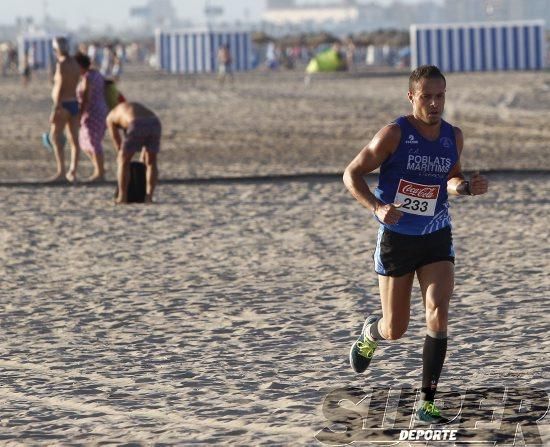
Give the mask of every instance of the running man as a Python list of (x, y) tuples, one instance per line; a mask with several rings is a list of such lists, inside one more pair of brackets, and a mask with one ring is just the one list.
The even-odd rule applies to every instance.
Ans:
[[(415, 272), (418, 279), (425, 307), (427, 332), (424, 343), (421, 398), (416, 411), (416, 420), (427, 423), (443, 423), (447, 421), (434, 404), (436, 390), (446, 355), (449, 304), (454, 285), (454, 257), (448, 199), (448, 195), (479, 195), (488, 192), (488, 180), (476, 173), (467, 181), (461, 171), (460, 158), (463, 146), (463, 135), (460, 129), (451, 125), (442, 119), (445, 101), (446, 79), (436, 66), (422, 66), (413, 71), (409, 80), (408, 98), (412, 105), (412, 114), (401, 117), (381, 129), (345, 170), (343, 182), (358, 202), (373, 213), (380, 224), (374, 259), (375, 270), (378, 274), (382, 311), (382, 316), (369, 315), (359, 336), (350, 349), (350, 362), (354, 372), (361, 373), (366, 370), (380, 341), (400, 339), (405, 333), (409, 323), (411, 294)], [(373, 194), (364, 180), (364, 176), (380, 167), (379, 183)]]
[[(80, 67), (74, 58), (69, 55), (69, 47), (67, 39), (58, 37), (53, 40), (53, 47), (57, 60), (53, 82), (52, 95), (53, 107), (50, 119), (52, 140), (57, 166), (57, 173), (50, 181), (57, 182), (65, 178), (71, 183), (75, 182), (80, 148), (78, 142), (79, 120), (79, 104), (76, 97), (76, 92), (80, 76)], [(68, 138), (71, 148), (71, 160), (69, 171), (65, 173), (64, 153), (63, 149), (64, 143), (64, 137), (63, 132), (66, 127), (68, 131)]]
[[(160, 150), (161, 122), (153, 112), (141, 104), (134, 102), (122, 102), (111, 110), (107, 117), (107, 127), (117, 152), (117, 160), (118, 196), (115, 203), (127, 203), (127, 191), (130, 178), (130, 162), (135, 153), (144, 150), (144, 160), (146, 167), (146, 192), (145, 203), (152, 203), (153, 194), (158, 178), (157, 155)], [(124, 140), (121, 136), (120, 130), (124, 131)]]

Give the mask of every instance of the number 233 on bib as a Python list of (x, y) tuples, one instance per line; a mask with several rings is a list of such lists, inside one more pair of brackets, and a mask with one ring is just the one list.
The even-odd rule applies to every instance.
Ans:
[(440, 185), (425, 185), (412, 182), (402, 179), (400, 179), (399, 185), (395, 197), (394, 203), (398, 203), (402, 204), (400, 210), (406, 213), (424, 216), (434, 216), (440, 188)]

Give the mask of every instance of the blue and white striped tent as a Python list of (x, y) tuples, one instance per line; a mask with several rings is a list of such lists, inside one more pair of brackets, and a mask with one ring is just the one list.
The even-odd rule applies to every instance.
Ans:
[(237, 32), (215, 31), (207, 29), (197, 30), (169, 31), (156, 30), (156, 44), (157, 68), (173, 73), (209, 73), (214, 72), (218, 69), (217, 55), (220, 45), (228, 45), (232, 59), (232, 70), (237, 71), (245, 71), (252, 68), (252, 44), (250, 32)]
[(436, 65), (445, 72), (497, 71), (522, 70), (539, 70), (545, 68), (545, 32), (544, 21), (535, 21), (507, 22), (496, 22), (426, 25), (412, 25), (410, 29), (411, 41), (411, 65), (413, 69), (421, 65)]
[(18, 55), (20, 67), (24, 59), (26, 53), (28, 54), (32, 64), (31, 68), (40, 70), (45, 69), (50, 69), (55, 63), (55, 57), (52, 44), (53, 37), (62, 36), (68, 39), (70, 37), (63, 34), (52, 34), (40, 33), (38, 34), (26, 34), (18, 36)]

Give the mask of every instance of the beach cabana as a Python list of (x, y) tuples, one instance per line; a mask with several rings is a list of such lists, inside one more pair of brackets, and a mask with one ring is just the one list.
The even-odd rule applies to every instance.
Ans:
[(221, 45), (228, 45), (232, 59), (232, 67), (234, 71), (245, 71), (251, 69), (253, 56), (251, 32), (242, 31), (219, 31), (208, 29), (197, 29), (193, 30), (157, 30), (155, 36), (157, 60), (157, 68), (172, 73), (212, 73), (218, 69), (217, 54)]
[(53, 37), (61, 36), (70, 40), (68, 36), (62, 33), (58, 34), (42, 33), (37, 33), (35, 34), (24, 34), (19, 36), (17, 40), (18, 44), (18, 57), (20, 68), (22, 65), (26, 54), (30, 60), (31, 68), (35, 70), (50, 70), (55, 63), (55, 57), (52, 44)]
[(498, 71), (521, 70), (542, 70), (545, 65), (544, 54), (545, 56), (544, 21), (493, 22), (446, 24), (412, 25), (410, 29), (411, 45), (411, 65), (413, 69), (421, 65), (429, 64), (438, 66), (445, 72)]

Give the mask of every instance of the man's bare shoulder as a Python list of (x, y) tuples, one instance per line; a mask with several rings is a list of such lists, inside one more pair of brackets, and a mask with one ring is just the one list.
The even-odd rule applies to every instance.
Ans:
[(380, 131), (381, 132), (388, 138), (390, 138), (399, 140), (401, 137), (401, 130), (400, 126), (396, 123), (392, 122), (383, 127)]
[(75, 59), (70, 57), (68, 57), (59, 62), (59, 65), (60, 69), (64, 72), (69, 72), (67, 71), (73, 72), (78, 69), (79, 71), (79, 66)]
[(108, 122), (120, 127), (127, 127), (128, 123), (132, 120), (134, 116), (133, 109), (133, 104), (128, 102), (122, 102), (113, 108), (107, 117)]
[(116, 125), (118, 125), (118, 121), (120, 120), (120, 111), (119, 107), (122, 105), (120, 104), (116, 106), (108, 113), (107, 118), (107, 122)]
[(373, 139), (371, 145), (374, 149), (378, 149), (384, 152), (389, 153), (393, 153), (397, 147), (401, 139), (401, 129), (398, 124), (394, 123), (390, 123), (380, 129)]

